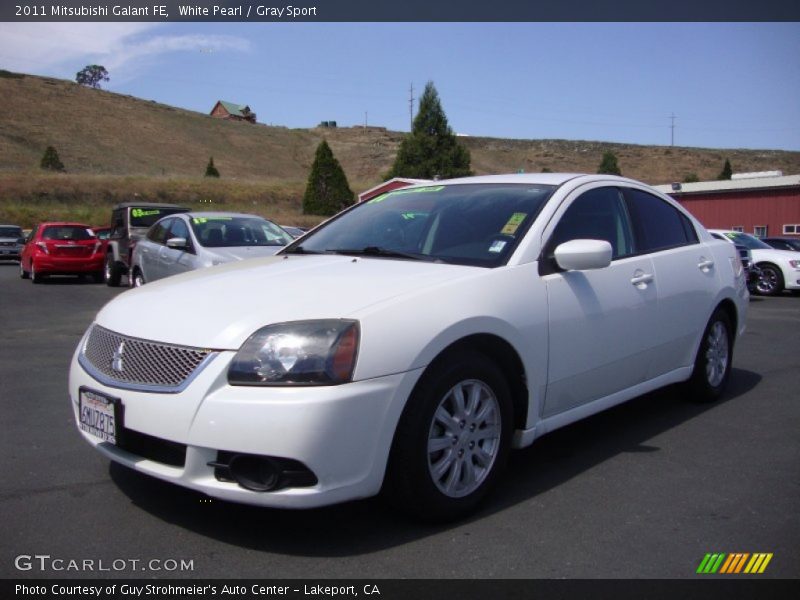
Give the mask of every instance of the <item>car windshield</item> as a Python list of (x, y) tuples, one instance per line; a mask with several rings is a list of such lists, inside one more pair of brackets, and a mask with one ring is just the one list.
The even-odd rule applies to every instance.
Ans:
[(133, 228), (148, 228), (161, 218), (171, 214), (186, 212), (186, 209), (176, 208), (163, 208), (141, 207), (135, 207), (130, 209), (130, 226)]
[(205, 216), (191, 218), (190, 222), (196, 238), (203, 247), (269, 246), (284, 246), (290, 243), (293, 238), (281, 228), (268, 220), (256, 217), (245, 217)]
[(525, 184), (453, 184), (394, 190), (372, 199), (348, 211), (284, 251), (288, 253), (327, 253), (435, 261), (474, 266), (495, 267), (504, 264), (537, 215), (546, 200), (555, 188), (549, 185)]
[(772, 249), (772, 247), (751, 235), (739, 232), (727, 232), (723, 234), (736, 244), (742, 245), (750, 249)]
[(23, 236), (21, 228), (12, 226), (0, 226), (0, 237), (5, 238), (19, 238)]
[(66, 240), (77, 241), (95, 239), (94, 234), (88, 228), (77, 225), (64, 225), (60, 226), (50, 226), (44, 229), (42, 233), (42, 239), (47, 240)]

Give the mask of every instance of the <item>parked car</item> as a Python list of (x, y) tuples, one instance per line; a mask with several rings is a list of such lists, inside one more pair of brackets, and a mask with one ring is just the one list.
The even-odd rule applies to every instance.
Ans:
[(131, 266), (131, 285), (137, 287), (151, 281), (197, 269), (246, 259), (273, 255), (293, 240), (291, 236), (278, 226), (259, 216), (234, 213), (210, 212), (190, 212), (162, 218), (152, 226), (145, 237), (135, 245)]
[(88, 275), (98, 282), (103, 281), (103, 260), (102, 245), (89, 226), (80, 223), (58, 222), (46, 222), (38, 225), (31, 231), (23, 250), (20, 261), (20, 277), (24, 279), (30, 278), (34, 283), (39, 283), (46, 277), (52, 275)]
[(761, 270), (756, 288), (758, 294), (769, 296), (779, 295), (784, 289), (796, 292), (800, 290), (800, 256), (795, 252), (773, 248), (757, 238), (746, 233), (716, 229), (709, 231), (713, 234), (717, 234), (735, 244), (746, 246), (751, 251), (754, 263)]
[(92, 229), (98, 239), (102, 240), (108, 240), (110, 236), (112, 228), (109, 226), (103, 226), (101, 227), (93, 227)]
[(787, 237), (768, 237), (759, 239), (771, 247), (776, 249), (799, 252), (800, 250), (800, 239)]
[(293, 226), (281, 225), (281, 228), (285, 230), (293, 239), (297, 239), (306, 233), (309, 230), (304, 228)]
[(511, 447), (524, 447), (548, 432), (665, 385), (685, 382), (688, 398), (708, 402), (721, 396), (730, 377), (734, 346), (745, 327), (749, 296), (735, 246), (715, 239), (674, 200), (637, 181), (606, 175), (537, 174), (465, 178), (400, 189), (348, 209), (273, 256), (172, 277), (118, 296), (101, 310), (77, 347), (70, 370), (69, 394), (79, 432), (103, 455), (134, 470), (226, 500), (275, 507), (308, 508), (371, 496), (383, 489), (397, 506), (428, 519), (454, 519), (471, 512), (494, 486)]
[[(761, 271), (753, 262), (752, 253), (748, 247), (740, 244), (735, 244), (735, 246), (745, 272), (749, 293), (757, 293), (757, 286), (761, 276)], [(723, 234), (712, 232), (711, 235), (717, 239), (729, 241)]]
[(105, 248), (104, 278), (107, 284), (112, 287), (119, 286), (123, 275), (128, 275), (130, 271), (132, 256), (135, 245), (147, 232), (151, 225), (166, 215), (188, 212), (189, 209), (172, 204), (140, 203), (121, 203), (113, 208), (112, 213), (111, 232), (108, 239), (104, 242)]
[(14, 225), (0, 225), (0, 260), (19, 260), (25, 242), (23, 233), (21, 227)]

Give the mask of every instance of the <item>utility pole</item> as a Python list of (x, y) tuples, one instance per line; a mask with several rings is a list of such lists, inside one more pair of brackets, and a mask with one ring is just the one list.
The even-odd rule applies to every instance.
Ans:
[(671, 146), (674, 146), (674, 139), (675, 119), (676, 117), (673, 112), (670, 117), (671, 119)]
[(368, 120), (368, 111), (365, 111), (364, 128), (365, 129), (367, 128)]
[(413, 93), (413, 83), (411, 83), (409, 93), (409, 108), (410, 128), (410, 132), (413, 131), (413, 104), (414, 100)]

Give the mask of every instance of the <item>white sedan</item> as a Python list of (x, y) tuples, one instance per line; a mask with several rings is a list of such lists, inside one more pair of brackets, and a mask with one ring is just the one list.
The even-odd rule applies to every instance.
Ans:
[(760, 274), (754, 290), (760, 294), (769, 296), (780, 295), (785, 289), (796, 293), (800, 288), (800, 261), (797, 252), (773, 248), (754, 236), (741, 232), (713, 229), (709, 232), (715, 237), (746, 247), (751, 251), (753, 263), (759, 268)]
[(672, 199), (636, 181), (605, 175), (541, 174), (464, 178), (396, 190), (350, 208), (272, 257), (237, 263), (169, 278), (122, 294), (102, 309), (76, 349), (70, 372), (69, 393), (77, 425), (84, 438), (108, 458), (136, 470), (225, 500), (275, 507), (308, 508), (371, 496), (384, 489), (397, 506), (427, 518), (454, 519), (471, 512), (494, 485), (510, 448), (527, 446), (545, 433), (665, 385), (686, 381), (687, 395), (700, 402), (720, 397), (729, 379), (735, 342), (745, 329), (748, 292), (735, 246), (715, 239)]

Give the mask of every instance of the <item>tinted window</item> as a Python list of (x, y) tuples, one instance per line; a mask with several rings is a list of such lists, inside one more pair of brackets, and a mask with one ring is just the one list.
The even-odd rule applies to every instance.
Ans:
[(23, 236), (21, 228), (17, 227), (9, 226), (2, 226), (0, 229), (0, 237), (7, 238), (19, 238)]
[(184, 221), (179, 218), (175, 218), (171, 226), (170, 231), (169, 238), (182, 238), (188, 240), (190, 240), (189, 232), (188, 227)]
[[(687, 229), (687, 219), (675, 208), (663, 200), (651, 194), (636, 189), (627, 189), (625, 193), (629, 200), (630, 209), (638, 239), (639, 250), (641, 253), (657, 251), (693, 243), (697, 241), (696, 235)], [(693, 230), (689, 222), (689, 228)]]
[(612, 258), (620, 258), (634, 253), (633, 237), (624, 202), (618, 188), (605, 187), (591, 190), (578, 197), (569, 207), (561, 218), (550, 240), (547, 253), (551, 254), (559, 244), (576, 239), (606, 240), (612, 245)]
[(76, 241), (93, 239), (95, 237), (91, 231), (84, 227), (76, 226), (51, 226), (44, 229), (42, 235), (42, 239), (53, 240), (67, 240)]
[(147, 234), (147, 238), (151, 241), (158, 244), (165, 244), (169, 227), (174, 219), (167, 219), (160, 222), (151, 227)]

